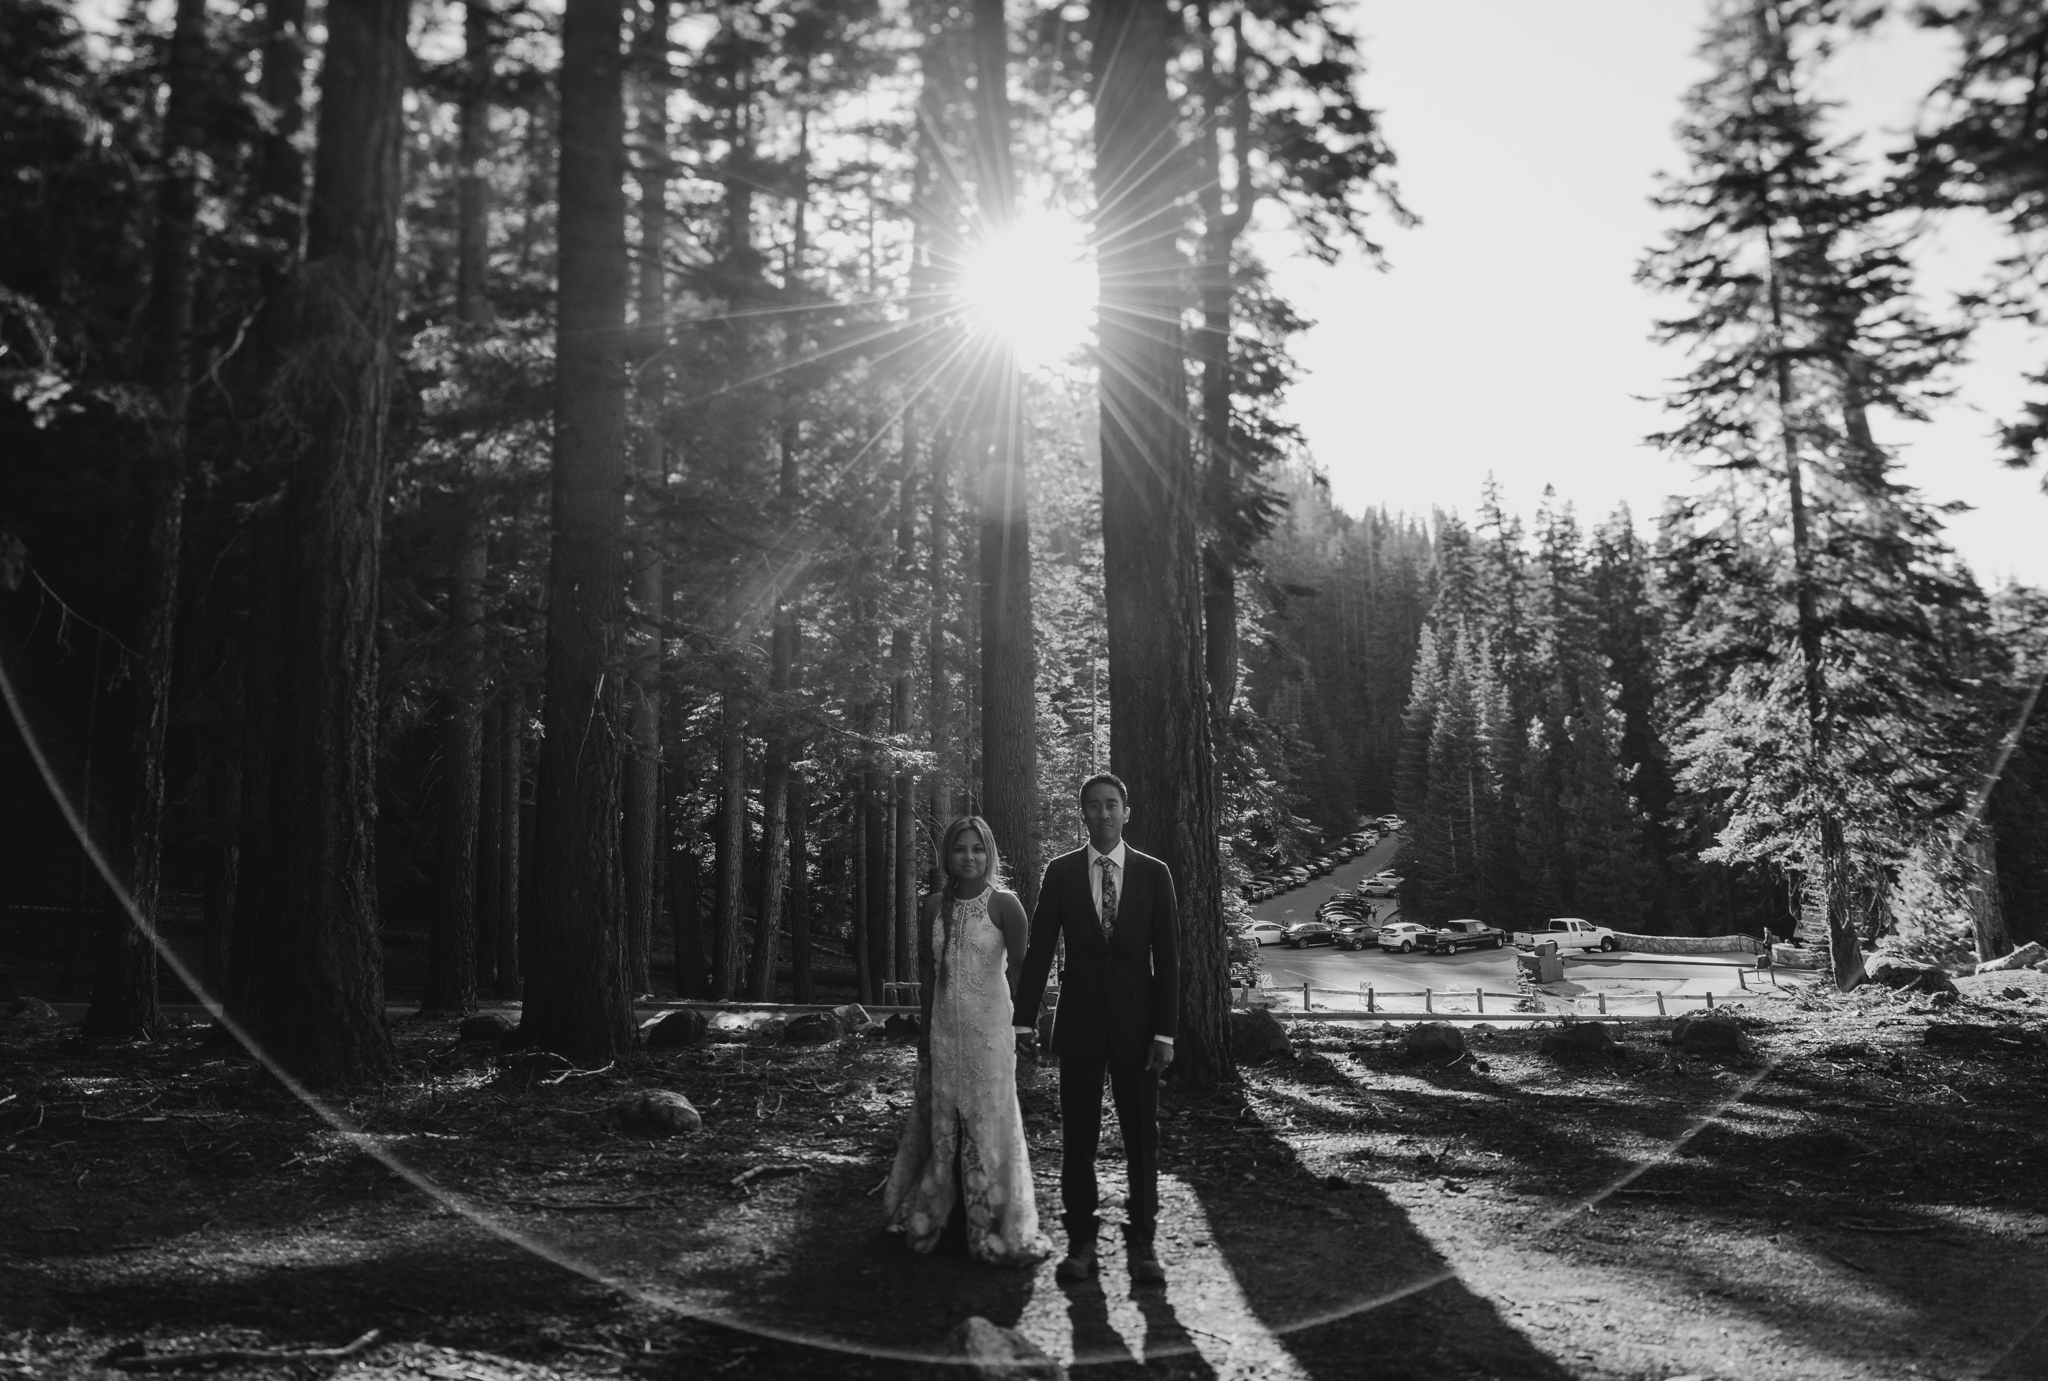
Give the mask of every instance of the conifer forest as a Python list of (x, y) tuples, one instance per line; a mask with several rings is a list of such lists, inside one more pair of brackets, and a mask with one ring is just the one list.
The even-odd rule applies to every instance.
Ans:
[[(1892, 434), (1949, 407), (1982, 332), (2048, 316), (2048, 9), (2019, 0), (1693, 0), (1699, 81), (1668, 94), (1676, 161), (1641, 192), (1665, 229), (1623, 266), (1658, 304), (1642, 330), (1678, 353), (1647, 448), (1673, 480), (1661, 508), (1584, 506), (1533, 450), (1492, 467), (1542, 502), (1519, 512), (1496, 484), (1406, 507), (1342, 502), (1290, 403), (1319, 304), (1287, 297), (1280, 257), (1399, 275), (1388, 237), (1429, 234), (1377, 81), (1369, 0), (0, 0), (0, 1186), (1, 1377), (208, 1369), (358, 1376), (903, 1375), (937, 1357), (983, 1374), (1338, 1379), (1375, 1355), (1389, 1377), (2042, 1375), (2048, 1023), (2048, 593), (1964, 560), (1943, 495), (1908, 482)], [(1084, 838), (1075, 792), (1098, 772), (1127, 783), (1130, 843), (1168, 867), (1178, 905), (1178, 1031), (1161, 1108), (1163, 1297), (1078, 1296), (870, 1233), (923, 1046), (948, 824), (979, 816), (1027, 914), (1049, 862)], [(1560, 982), (1512, 953), (1410, 981), (1289, 929), (1341, 882), (1317, 919), (1530, 931), (1582, 917), (1673, 970), (1637, 1021), (1588, 955)], [(1939, 39), (1946, 64), (1911, 129), (1859, 126), (1832, 93), (1843, 67), (1902, 30)], [(2048, 453), (2048, 357), (1976, 451), (1942, 465), (2030, 469)], [(1017, 1075), (1042, 1217), (1057, 1239), (1060, 1114), (1049, 1052)], [(1923, 282), (1930, 243), (1964, 221), (1997, 244), (1992, 271), (1961, 295)], [(1876, 1323), (1894, 1294), (1944, 1321)]]

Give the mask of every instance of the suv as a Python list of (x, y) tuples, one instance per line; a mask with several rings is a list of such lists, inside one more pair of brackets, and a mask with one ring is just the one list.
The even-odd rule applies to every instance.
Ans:
[(1348, 920), (1339, 925), (1334, 938), (1334, 944), (1337, 949), (1356, 951), (1376, 946), (1379, 941), (1379, 930), (1375, 921), (1368, 919)]
[(1432, 931), (1428, 927), (1412, 922), (1396, 921), (1382, 927), (1379, 932), (1379, 944), (1382, 949), (1408, 954), (1419, 948), (1429, 948)]
[(1501, 949), (1505, 941), (1504, 932), (1471, 918), (1445, 921), (1430, 937), (1430, 947), (1433, 953), (1442, 954), (1456, 953), (1460, 948), (1482, 948)]

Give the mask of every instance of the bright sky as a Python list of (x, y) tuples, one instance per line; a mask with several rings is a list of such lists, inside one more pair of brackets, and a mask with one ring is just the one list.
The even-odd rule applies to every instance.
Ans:
[[(1425, 223), (1411, 232), (1382, 227), (1392, 269), (1383, 275), (1355, 259), (1328, 270), (1268, 239), (1277, 287), (1319, 324), (1296, 343), (1308, 376), (1293, 393), (1293, 409), (1342, 506), (1474, 512), (1486, 475), (1497, 476), (1510, 507), (1528, 515), (1549, 483), (1590, 523), (1625, 499), (1646, 525), (1667, 494), (1687, 486), (1692, 470), (1640, 444), (1663, 421), (1654, 399), (1684, 366), (1683, 355), (1647, 340), (1653, 318), (1674, 308), (1631, 282), (1635, 264), (1663, 227), (1648, 199), (1658, 170), (1681, 170), (1671, 131), (1683, 92), (1701, 73), (1693, 55), (1702, 9), (1694, 0), (1465, 0), (1362, 0), (1353, 11), (1369, 64), (1367, 96), (1383, 113), (1405, 200)], [(2048, 341), (2014, 327), (1980, 342), (1954, 401), (1931, 423), (1879, 434), (1902, 446), (1907, 478), (1934, 499), (1969, 501), (1976, 510), (1951, 519), (1950, 538), (1987, 587), (2008, 577), (2048, 586), (2047, 501), (2039, 472), (2010, 472), (1992, 459), (1991, 427), (2023, 393), (2020, 377), (2048, 362)], [(1895, 28), (1844, 55), (1839, 70), (1846, 120), (1885, 131), (1903, 129), (1944, 63), (1939, 39)], [(1943, 292), (1975, 283), (1991, 237), (1956, 233), (1929, 258), (1924, 281)], [(1873, 156), (1891, 142), (1879, 135), (1865, 144)]]

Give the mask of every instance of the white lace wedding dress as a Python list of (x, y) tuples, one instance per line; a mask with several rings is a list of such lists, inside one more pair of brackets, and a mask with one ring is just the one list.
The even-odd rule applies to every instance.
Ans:
[(927, 939), (937, 959), (927, 1058), (919, 1061), (915, 1102), (906, 1122), (884, 1198), (888, 1230), (902, 1232), (911, 1248), (928, 1253), (935, 1247), (957, 1200), (964, 1202), (969, 1252), (975, 1259), (998, 1264), (1027, 1264), (1049, 1256), (1051, 1246), (1040, 1230), (1024, 1128), (1016, 1090), (1015, 1044), (1004, 935), (988, 913), (988, 888), (976, 897), (952, 901), (950, 923), (945, 905), (939, 907)]

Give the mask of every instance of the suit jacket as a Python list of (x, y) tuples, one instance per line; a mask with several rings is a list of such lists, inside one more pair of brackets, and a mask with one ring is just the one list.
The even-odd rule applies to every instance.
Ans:
[(1065, 970), (1051, 1038), (1052, 1050), (1063, 1056), (1105, 1055), (1118, 1063), (1143, 1064), (1154, 1036), (1177, 1037), (1178, 994), (1177, 905), (1171, 873), (1163, 862), (1127, 846), (1112, 939), (1105, 940), (1090, 893), (1086, 847), (1055, 857), (1046, 867), (1031, 925), (1013, 1018), (1015, 1026), (1033, 1028), (1051, 970), (1057, 938), (1065, 936)]

